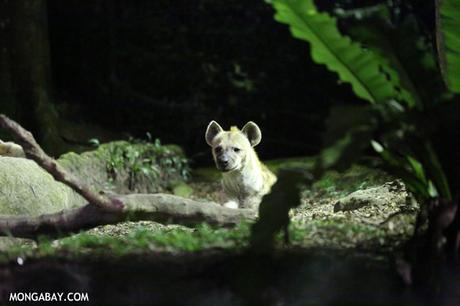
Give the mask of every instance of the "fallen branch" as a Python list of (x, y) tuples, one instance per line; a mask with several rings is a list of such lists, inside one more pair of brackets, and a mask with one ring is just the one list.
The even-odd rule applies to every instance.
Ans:
[(201, 202), (167, 194), (133, 194), (119, 197), (119, 201), (123, 204), (123, 211), (106, 211), (96, 206), (88, 204), (83, 207), (35, 217), (16, 217), (0, 218), (0, 233), (25, 238), (33, 238), (44, 234), (49, 235), (66, 234), (101, 225), (117, 223), (128, 220), (133, 221), (150, 220), (165, 224), (178, 224), (190, 226), (205, 222), (212, 225), (223, 227), (232, 227), (236, 225), (243, 219), (252, 220), (256, 218), (256, 211), (248, 209), (231, 209), (212, 202)]
[(31, 159), (53, 176), (57, 180), (67, 185), (77, 192), (91, 204), (99, 207), (105, 210), (112, 211), (121, 211), (123, 205), (117, 199), (109, 198), (103, 195), (91, 191), (89, 187), (84, 184), (74, 176), (66, 171), (52, 158), (47, 155), (38, 144), (31, 133), (23, 128), (17, 123), (6, 116), (0, 113), (0, 127), (8, 131), (16, 137), (19, 144), (23, 147), (26, 157)]
[(57, 180), (69, 186), (87, 200), (88, 204), (79, 208), (61, 211), (57, 213), (41, 215), (36, 217), (14, 216), (0, 216), (0, 235), (11, 235), (16, 237), (33, 238), (43, 234), (65, 234), (106, 224), (112, 224), (128, 220), (150, 220), (162, 223), (170, 223), (186, 225), (194, 225), (204, 222), (213, 225), (227, 227), (235, 226), (243, 219), (254, 220), (258, 212), (247, 209), (230, 209), (213, 202), (201, 202), (167, 194), (137, 194), (109, 197), (94, 192), (77, 178), (69, 173), (43, 151), (36, 142), (32, 134), (24, 129), (18, 124), (4, 115), (0, 115), (0, 126), (16, 136), (19, 142), (23, 147), (26, 157), (33, 159), (36, 163), (48, 172)]

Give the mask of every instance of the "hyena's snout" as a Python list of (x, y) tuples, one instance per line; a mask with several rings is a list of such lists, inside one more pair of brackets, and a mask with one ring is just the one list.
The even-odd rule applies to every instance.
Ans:
[(228, 167), (229, 163), (229, 159), (226, 157), (219, 157), (217, 160), (217, 166), (220, 168), (224, 169)]
[(215, 160), (217, 168), (222, 171), (230, 171), (234, 169), (235, 167), (235, 163), (229, 156), (225, 154), (221, 154), (216, 156)]

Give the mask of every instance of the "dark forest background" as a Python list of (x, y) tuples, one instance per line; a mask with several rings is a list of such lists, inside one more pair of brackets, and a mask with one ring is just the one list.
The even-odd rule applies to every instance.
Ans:
[(241, 1), (231, 0), (224, 3), (204, 0), (155, 1), (82, 1), (36, 0), (20, 1), (2, 0), (2, 23), (5, 45), (1, 54), (1, 110), (34, 132), (46, 148), (54, 154), (62, 153), (74, 144), (83, 144), (93, 137), (103, 141), (130, 137), (145, 138), (147, 132), (165, 142), (181, 144), (193, 159), (200, 163), (208, 160), (208, 149), (203, 139), (204, 131), (209, 120), (216, 120), (226, 127), (233, 125), (241, 126), (249, 120), (257, 121), (265, 135), (261, 151), (262, 158), (271, 158), (312, 154), (319, 150), (325, 117), (331, 104), (356, 100), (348, 86), (338, 86), (336, 76), (310, 60), (307, 45), (292, 38), (286, 27), (273, 21), (273, 9), (262, 1)]
[[(45, 148), (56, 155), (70, 149), (82, 150), (89, 139), (96, 138), (101, 142), (128, 137), (145, 138), (147, 132), (167, 143), (176, 143), (183, 146), (189, 156), (198, 164), (209, 161), (208, 150), (203, 138), (205, 127), (210, 120), (216, 120), (226, 127), (233, 125), (241, 126), (250, 119), (261, 125), (264, 137), (260, 151), (262, 158), (274, 158), (318, 153), (321, 146), (321, 136), (330, 106), (340, 104), (355, 105), (360, 103), (347, 84), (338, 84), (336, 75), (313, 63), (309, 55), (308, 45), (292, 38), (287, 28), (273, 20), (273, 9), (263, 1), (248, 1), (232, 0), (220, 2), (206, 0), (144, 1), (27, 0), (23, 1), (1, 0), (2, 51), (0, 61), (0, 110), (33, 131)], [(356, 1), (317, 1), (320, 8), (330, 10), (337, 7), (354, 7)], [(359, 7), (371, 6), (383, 1), (359, 1)], [(421, 13), (422, 17), (430, 24), (432, 16)], [(417, 9), (431, 11), (428, 4)]]

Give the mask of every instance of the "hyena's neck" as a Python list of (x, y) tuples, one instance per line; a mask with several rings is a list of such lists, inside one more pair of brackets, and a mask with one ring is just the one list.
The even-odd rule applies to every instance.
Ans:
[(244, 165), (242, 169), (241, 168), (241, 172), (246, 173), (260, 174), (260, 169), (261, 171), (260, 165), (260, 161), (255, 151), (252, 151), (251, 153), (246, 156), (246, 160)]
[(255, 152), (252, 152), (246, 156), (245, 162), (242, 168), (223, 174), (224, 185), (229, 189), (241, 190), (247, 188), (253, 189), (257, 189), (261, 187), (262, 181), (262, 174), (261, 169), (260, 162)]

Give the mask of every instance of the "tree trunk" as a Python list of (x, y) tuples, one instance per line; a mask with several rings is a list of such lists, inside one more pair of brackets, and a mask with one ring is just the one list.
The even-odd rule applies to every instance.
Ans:
[[(10, 61), (11, 57), (11, 49), (9, 45), (11, 38), (11, 15), (7, 8), (6, 4), (10, 1), (6, 0), (0, 0), (0, 96), (2, 100), (0, 104), (0, 113), (4, 113), (13, 118), (17, 118), (18, 116), (12, 85)], [(5, 138), (0, 136), (0, 139)]]
[(6, 62), (0, 65), (2, 72), (7, 71), (7, 77), (1, 78), (2, 87), (10, 87), (14, 101), (10, 100), (9, 103), (15, 103), (16, 118), (32, 130), (44, 148), (54, 153), (59, 150), (61, 143), (58, 133), (58, 116), (52, 101), (51, 87), (50, 58), (46, 4), (46, 0), (3, 0), (2, 9), (8, 22), (6, 26), (9, 38), (5, 46), (6, 54), (2, 60)]

